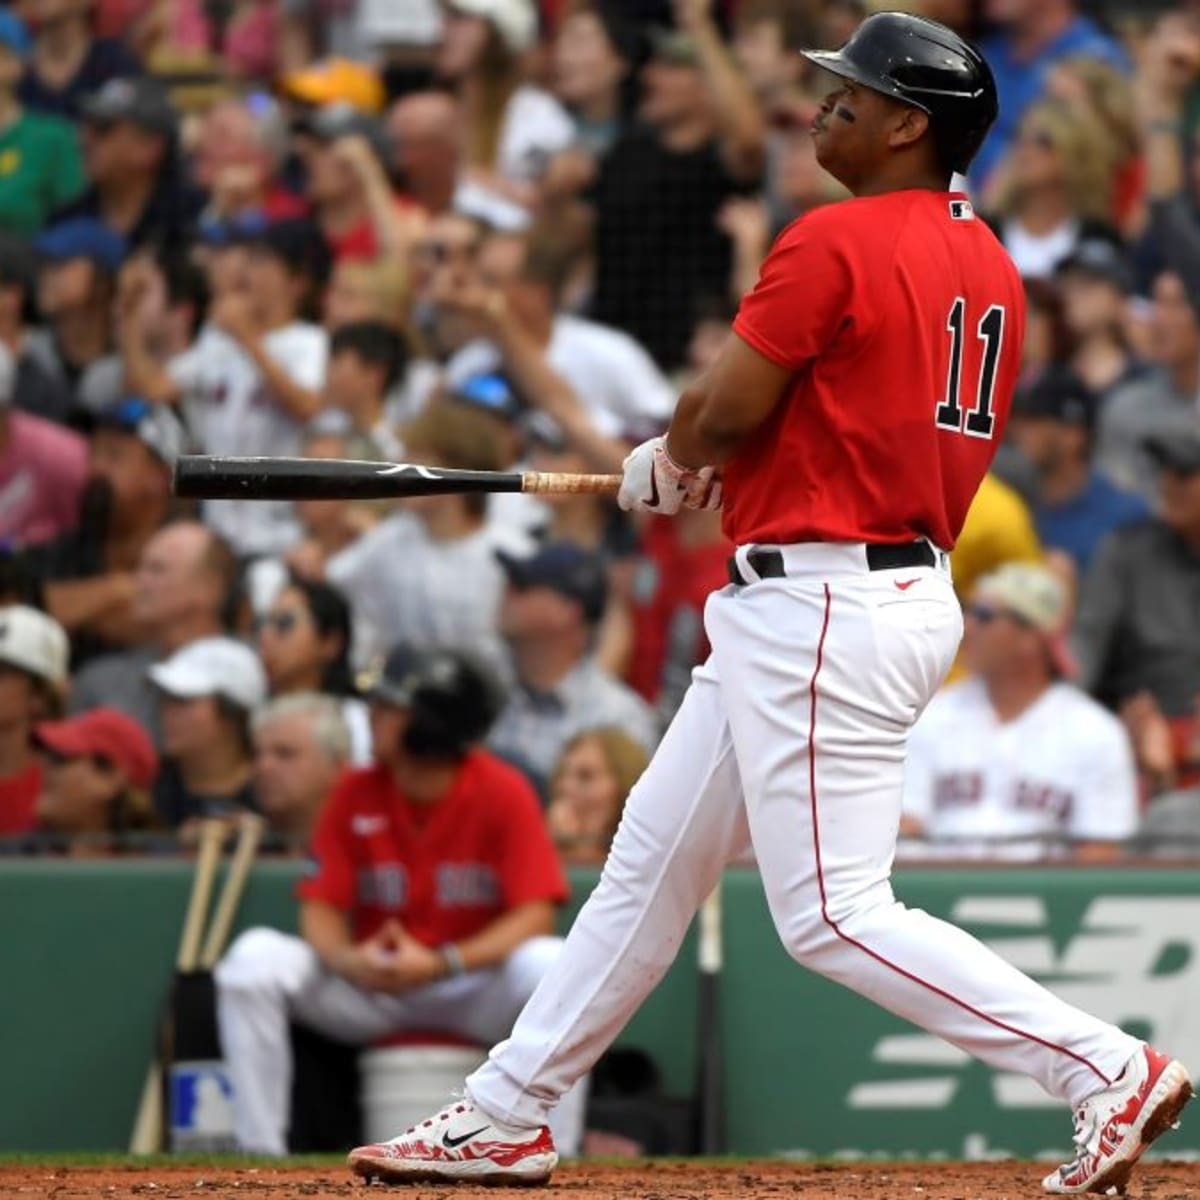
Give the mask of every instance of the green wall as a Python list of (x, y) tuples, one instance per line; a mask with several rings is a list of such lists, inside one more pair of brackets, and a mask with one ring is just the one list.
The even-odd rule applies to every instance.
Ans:
[[(997, 1075), (858, 998), (795, 967), (775, 939), (755, 873), (737, 870), (727, 875), (722, 1018), (730, 1148), (739, 1153), (805, 1152), (828, 1155), (983, 1157), (1002, 1150), (1025, 1156), (1069, 1145), (1069, 1121), (1064, 1110), (1021, 1080)], [(166, 989), (190, 881), (189, 864), (173, 861), (75, 863), (31, 860), (0, 863), (0, 1150), (122, 1149), (126, 1144), (148, 1058), (157, 1011)], [(1149, 1037), (1200, 1069), (1200, 873), (1186, 869), (1114, 870), (1057, 868), (928, 870), (899, 873), (896, 886), (902, 900), (963, 924), (1074, 1003)], [(685, 1094), (693, 1080), (695, 1032), (694, 951), (691, 943), (622, 1039), (649, 1048), (660, 1061), (671, 1093)], [(267, 861), (256, 868), (241, 908), (239, 928), (262, 923), (294, 928), (291, 886), (299, 864)], [(1200, 1120), (1190, 1120), (1169, 1142), (1170, 1151), (1200, 1153)], [(574, 878), (577, 905), (596, 877), (580, 872)]]

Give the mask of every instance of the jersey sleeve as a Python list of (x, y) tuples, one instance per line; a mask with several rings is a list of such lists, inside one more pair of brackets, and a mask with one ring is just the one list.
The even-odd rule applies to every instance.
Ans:
[(503, 904), (506, 909), (537, 901), (547, 901), (560, 905), (569, 897), (569, 889), (557, 852), (550, 837), (538, 799), (531, 786), (517, 770), (496, 762), (491, 786), (495, 795), (497, 812), (503, 814), (498, 859)]
[(350, 812), (351, 777), (346, 777), (336, 786), (320, 814), (312, 840), (309, 870), (296, 886), (299, 899), (323, 901), (344, 912), (352, 912), (356, 903), (356, 874), (351, 848)]
[(1072, 839), (1084, 841), (1122, 841), (1133, 835), (1138, 825), (1138, 793), (1136, 771), (1129, 741), (1123, 726), (1107, 713), (1097, 713), (1099, 719), (1090, 737), (1080, 739), (1078, 745), (1082, 770), (1068, 821), (1067, 833)]
[(865, 324), (864, 297), (843, 225), (815, 214), (795, 222), (782, 233), (763, 263), (756, 286), (743, 298), (732, 330), (759, 353), (781, 367), (796, 371), (827, 348), (847, 324)]

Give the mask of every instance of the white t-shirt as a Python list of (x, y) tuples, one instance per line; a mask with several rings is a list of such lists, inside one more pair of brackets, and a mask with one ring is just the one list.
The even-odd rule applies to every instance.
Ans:
[(1074, 220), (1068, 220), (1047, 235), (1033, 235), (1018, 222), (1014, 220), (1005, 222), (1002, 228), (1002, 242), (1023, 278), (1046, 278), (1051, 276), (1060, 262), (1072, 252), (1079, 237), (1079, 223)]
[[(198, 448), (205, 454), (246, 456), (298, 454), (303, 427), (271, 395), (253, 361), (234, 340), (217, 327), (205, 326), (193, 346), (171, 361), (167, 370), (183, 392), (183, 408)], [(287, 501), (206, 501), (204, 518), (241, 554), (273, 554), (293, 545), (300, 532)], [(265, 351), (300, 385), (317, 391), (324, 384), (328, 351), (328, 335), (318, 326), (296, 321), (264, 336)]]
[(405, 510), (394, 513), (328, 562), (326, 576), (350, 602), (354, 619), (353, 661), (361, 668), (379, 660), (400, 641), (417, 646), (452, 646), (477, 654), (501, 674), (508, 674), (507, 654), (496, 628), (497, 611), (506, 579), (496, 556), (497, 549), (512, 549), (503, 532), (490, 523), (468, 537), (443, 541), (431, 539), (423, 522)]
[[(628, 434), (639, 439), (657, 431), (668, 422), (676, 402), (676, 391), (644, 348), (636, 340), (624, 332), (587, 319), (564, 314), (555, 318), (546, 357), (548, 364), (567, 380), (600, 431), (609, 436)], [(452, 357), (446, 368), (447, 379), (452, 384), (501, 367), (500, 354), (491, 343), (479, 340), (467, 344)]]
[(1137, 825), (1137, 783), (1128, 737), (1118, 719), (1076, 687), (1058, 681), (1016, 719), (1003, 724), (997, 717), (981, 680), (969, 679), (937, 694), (911, 732), (906, 768), (904, 812), (922, 821), (929, 842), (944, 843), (955, 852), (991, 857), (1034, 858), (1047, 853), (1047, 840), (1122, 840), (1132, 835)]
[(574, 122), (563, 106), (548, 92), (530, 85), (522, 85), (513, 92), (506, 107), (498, 144), (496, 169), (501, 175), (516, 182), (532, 182), (542, 177), (549, 158), (571, 146), (574, 136)]

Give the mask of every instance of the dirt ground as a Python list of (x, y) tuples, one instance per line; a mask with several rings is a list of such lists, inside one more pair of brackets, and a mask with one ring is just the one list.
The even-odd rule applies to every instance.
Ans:
[[(582, 1166), (561, 1168), (548, 1191), (487, 1188), (487, 1200), (531, 1200), (536, 1196), (566, 1200), (777, 1200), (784, 1196), (838, 1200), (1022, 1200), (1041, 1196), (1042, 1164), (1016, 1163), (953, 1164), (818, 1164), (754, 1163), (715, 1166), (676, 1162), (613, 1166)], [(335, 1168), (133, 1166), (88, 1167), (0, 1166), (0, 1199), (11, 1200), (201, 1200), (205, 1196), (254, 1200), (354, 1200), (381, 1200), (391, 1192), (407, 1200), (459, 1200), (469, 1189), (420, 1186), (400, 1189), (368, 1186)], [(1196, 1200), (1200, 1195), (1200, 1164), (1144, 1163), (1129, 1185), (1130, 1200)]]

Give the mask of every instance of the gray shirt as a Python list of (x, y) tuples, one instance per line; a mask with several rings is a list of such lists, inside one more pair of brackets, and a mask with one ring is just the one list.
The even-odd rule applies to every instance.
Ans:
[(159, 656), (153, 648), (141, 647), (96, 658), (85, 665), (75, 677), (72, 685), (69, 710), (74, 715), (102, 706), (115, 708), (138, 721), (150, 734), (156, 745), (161, 745), (161, 731), (159, 719), (157, 693), (147, 675), (148, 668), (158, 661)]
[(1200, 430), (1200, 397), (1178, 393), (1168, 372), (1158, 371), (1134, 379), (1115, 388), (1100, 411), (1096, 432), (1096, 464), (1122, 488), (1138, 492), (1152, 504), (1157, 498), (1159, 485), (1159, 468), (1143, 447), (1144, 440), (1152, 436), (1171, 437), (1182, 429)]
[(1200, 688), (1200, 556), (1189, 550), (1169, 527), (1155, 519), (1117, 530), (1101, 544), (1081, 589), (1073, 640), (1082, 670), (1080, 684), (1113, 707), (1139, 691), (1148, 690), (1168, 717), (1190, 715)]
[(654, 750), (660, 733), (654, 711), (632, 690), (605, 672), (591, 657), (580, 662), (552, 692), (536, 692), (517, 682), (488, 739), (490, 748), (530, 774), (541, 787), (547, 782), (567, 741), (582, 730), (606, 727), (618, 728), (643, 745), (649, 755)]

